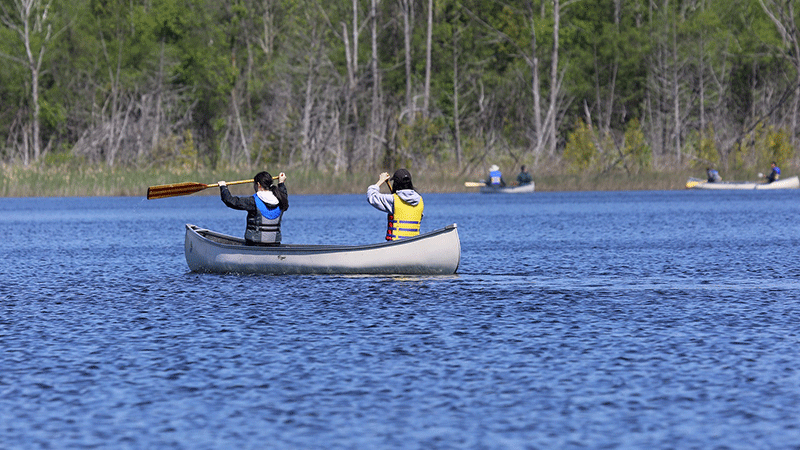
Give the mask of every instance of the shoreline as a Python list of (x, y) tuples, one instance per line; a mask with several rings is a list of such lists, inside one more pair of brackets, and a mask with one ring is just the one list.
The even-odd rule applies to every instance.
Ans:
[[(89, 197), (145, 197), (149, 186), (187, 182), (214, 184), (220, 180), (230, 181), (248, 179), (247, 170), (198, 171), (181, 173), (173, 171), (146, 171), (113, 169), (15, 168), (4, 166), (0, 172), (0, 197), (12, 198)], [(625, 173), (583, 174), (532, 173), (536, 192), (632, 191), (654, 191), (685, 190), (686, 181), (691, 177), (706, 178), (703, 169), (629, 174)], [(362, 194), (377, 180), (377, 174), (356, 173), (352, 174), (336, 174), (288, 169), (287, 187), (291, 195)], [(475, 193), (479, 191), (477, 187), (465, 187), (464, 182), (481, 180), (480, 174), (455, 175), (430, 170), (414, 175), (414, 185), (420, 193)], [(759, 180), (753, 170), (730, 172), (724, 180)], [(219, 195), (216, 185), (190, 195)], [(246, 184), (230, 188), (238, 195), (246, 194), (249, 190)], [(505, 176), (509, 185), (514, 185), (515, 174)], [(798, 172), (788, 166), (784, 171), (788, 176)]]

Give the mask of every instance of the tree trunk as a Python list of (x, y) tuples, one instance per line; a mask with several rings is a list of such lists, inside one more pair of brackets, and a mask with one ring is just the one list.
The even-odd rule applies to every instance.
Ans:
[(542, 127), (542, 117), (541, 97), (539, 71), (539, 61), (537, 53), (537, 43), (534, 18), (532, 1), (528, 1), (528, 5), (530, 18), (531, 44), (531, 51), (530, 66), (532, 77), (532, 86), (534, 130), (536, 136), (536, 140), (535, 152), (537, 161), (543, 149), (544, 135)]
[(681, 137), (681, 132), (682, 126), (681, 121), (679, 71), (680, 62), (679, 57), (677, 37), (677, 16), (675, 21), (672, 26), (673, 67), (671, 71), (672, 75), (672, 91), (673, 103), (674, 125), (674, 139), (676, 162), (680, 165), (682, 160)]
[[(30, 132), (25, 134), (23, 148), (28, 149), (28, 141), (33, 148), (33, 161), (38, 161), (42, 155), (41, 142), (40, 120), (41, 110), (39, 102), (39, 84), (42, 71), (43, 58), (50, 40), (55, 37), (52, 31), (52, 26), (48, 17), (52, 0), (48, 0), (44, 5), (41, 0), (18, 0), (14, 2), (16, 16), (12, 17), (4, 6), (0, 20), (18, 35), (23, 44), (25, 59), (7, 56), (11, 60), (20, 63), (29, 71), (31, 83), (30, 90), (31, 114)], [(23, 159), (25, 166), (29, 164), (29, 152), (25, 150)], [(34, 49), (35, 44), (39, 46), (38, 51)], [(22, 129), (27, 130), (28, 126)]]
[(414, 120), (414, 110), (412, 86), (411, 61), (412, 57), (411, 50), (411, 44), (410, 1), (412, 0), (401, 0), (403, 16), (404, 45), (405, 61), (406, 91), (406, 103), (407, 123), (413, 124)]
[(547, 119), (547, 136), (546, 140), (548, 148), (548, 151), (551, 156), (555, 155), (557, 142), (556, 135), (556, 119), (559, 88), (558, 75), (559, 39), (560, 13), (560, 0), (553, 0), (554, 11), (553, 14), (553, 48), (551, 60), (550, 83), (550, 102)]
[(453, 110), (454, 134), (456, 157), (456, 163), (459, 170), (462, 168), (462, 159), (461, 136), (460, 125), (459, 102), (459, 86), (458, 63), (459, 54), (458, 49), (459, 42), (458, 35), (459, 33), (457, 29), (453, 33)]
[(378, 50), (377, 41), (378, 37), (377, 22), (377, 6), (378, 0), (371, 0), (371, 9), (370, 16), (372, 57), (371, 58), (372, 80), (372, 102), (369, 146), (368, 153), (368, 163), (371, 169), (376, 163), (376, 154), (375, 149), (380, 143), (380, 91), (381, 87), (380, 76), (378, 69)]
[(790, 132), (792, 143), (796, 145), (797, 141), (798, 122), (800, 121), (800, 33), (796, 20), (796, 15), (794, 8), (797, 0), (758, 0), (763, 9), (770, 19), (775, 25), (777, 30), (783, 41), (782, 43), (785, 48), (779, 49), (784, 58), (788, 60), (794, 67), (796, 72), (794, 96), (791, 113)]
[(428, 14), (426, 40), (426, 56), (425, 79), (423, 109), (423, 116), (427, 119), (429, 115), (430, 95), (431, 69), (432, 37), (433, 17), (433, 0), (428, 0)]
[[(154, 129), (151, 139), (151, 148), (155, 148), (158, 144), (160, 137), (160, 126), (162, 110), (162, 101), (163, 79), (164, 68), (165, 48), (165, 42), (163, 37), (160, 43), (159, 66), (156, 83), (157, 83), (157, 87), (155, 99), (155, 108), (156, 106)], [(142, 156), (140, 148), (139, 158), (143, 157)]]
[(311, 114), (313, 107), (314, 99), (312, 95), (313, 92), (314, 78), (313, 74), (315, 70), (315, 55), (309, 55), (308, 72), (306, 75), (306, 81), (302, 119), (302, 125), (301, 162), (306, 165), (309, 161), (309, 157), (312, 143), (311, 130)]

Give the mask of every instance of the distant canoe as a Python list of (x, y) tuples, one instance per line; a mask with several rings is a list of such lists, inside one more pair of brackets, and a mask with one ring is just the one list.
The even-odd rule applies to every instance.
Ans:
[(535, 182), (530, 183), (525, 185), (517, 186), (508, 186), (502, 187), (490, 185), (485, 185), (480, 187), (480, 193), (492, 194), (496, 193), (507, 194), (532, 193), (535, 191)]
[(776, 181), (771, 183), (726, 181), (718, 182), (708, 182), (707, 180), (695, 178), (689, 178), (686, 184), (686, 188), (691, 189), (722, 190), (749, 190), (780, 189), (795, 189), (800, 188), (800, 180), (797, 176), (792, 177)]
[(275, 246), (246, 246), (243, 239), (218, 233), (187, 224), (185, 236), (185, 255), (188, 266), (193, 272), (228, 273), (292, 274), (368, 274), (391, 275), (440, 275), (455, 274), (460, 262), (460, 243), (456, 224), (411, 238), (356, 246), (314, 245), (283, 244)]

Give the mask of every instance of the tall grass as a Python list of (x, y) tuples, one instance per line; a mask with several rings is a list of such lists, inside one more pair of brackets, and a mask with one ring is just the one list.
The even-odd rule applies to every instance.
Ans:
[[(147, 187), (188, 181), (213, 184), (220, 180), (233, 181), (253, 178), (255, 172), (228, 170), (216, 171), (208, 169), (195, 171), (180, 171), (173, 169), (152, 170), (73, 166), (54, 166), (24, 167), (16, 165), (0, 165), (0, 197), (33, 197), (146, 196)], [(540, 173), (532, 172), (537, 191), (675, 190), (685, 188), (685, 182), (690, 176), (704, 178), (706, 174), (702, 170), (692, 171), (685, 170), (641, 173), (633, 175), (622, 173), (595, 174), (591, 173), (578, 174)], [(305, 169), (287, 170), (287, 185), (290, 195), (364, 193), (369, 185), (378, 179), (379, 173), (368, 173), (334, 174)], [(486, 176), (479, 173), (461, 175), (445, 170), (432, 170), (415, 172), (412, 167), (413, 183), (420, 193), (444, 192), (477, 192), (476, 188), (464, 187), (464, 181), (478, 181)], [(750, 171), (723, 173), (724, 180), (757, 180), (757, 174)], [(239, 195), (243, 195), (249, 189), (248, 185), (231, 187)], [(218, 195), (218, 189), (208, 189), (192, 195)], [(513, 184), (516, 174), (506, 172), (505, 178), (509, 184)], [(786, 167), (784, 171), (784, 177), (797, 173), (796, 168)]]

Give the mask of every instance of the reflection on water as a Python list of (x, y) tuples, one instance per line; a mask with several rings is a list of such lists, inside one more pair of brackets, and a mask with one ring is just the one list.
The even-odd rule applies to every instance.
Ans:
[[(6, 448), (114, 447), (129, 448), (281, 448), (793, 448), (800, 439), (795, 417), (800, 398), (798, 379), (798, 232), (799, 192), (678, 192), (538, 193), (531, 195), (427, 194), (423, 231), (457, 222), (462, 242), (462, 260), (458, 275), (443, 277), (277, 276), (202, 275), (188, 272), (182, 251), (185, 222), (236, 236), (244, 232), (244, 214), (224, 207), (217, 197), (195, 196), (150, 201), (125, 198), (0, 199), (0, 225), (6, 233), (0, 247), (4, 260), (0, 299), (0, 440)], [(359, 244), (381, 241), (386, 217), (369, 207), (362, 196), (294, 196), (284, 221), (285, 242)]]

